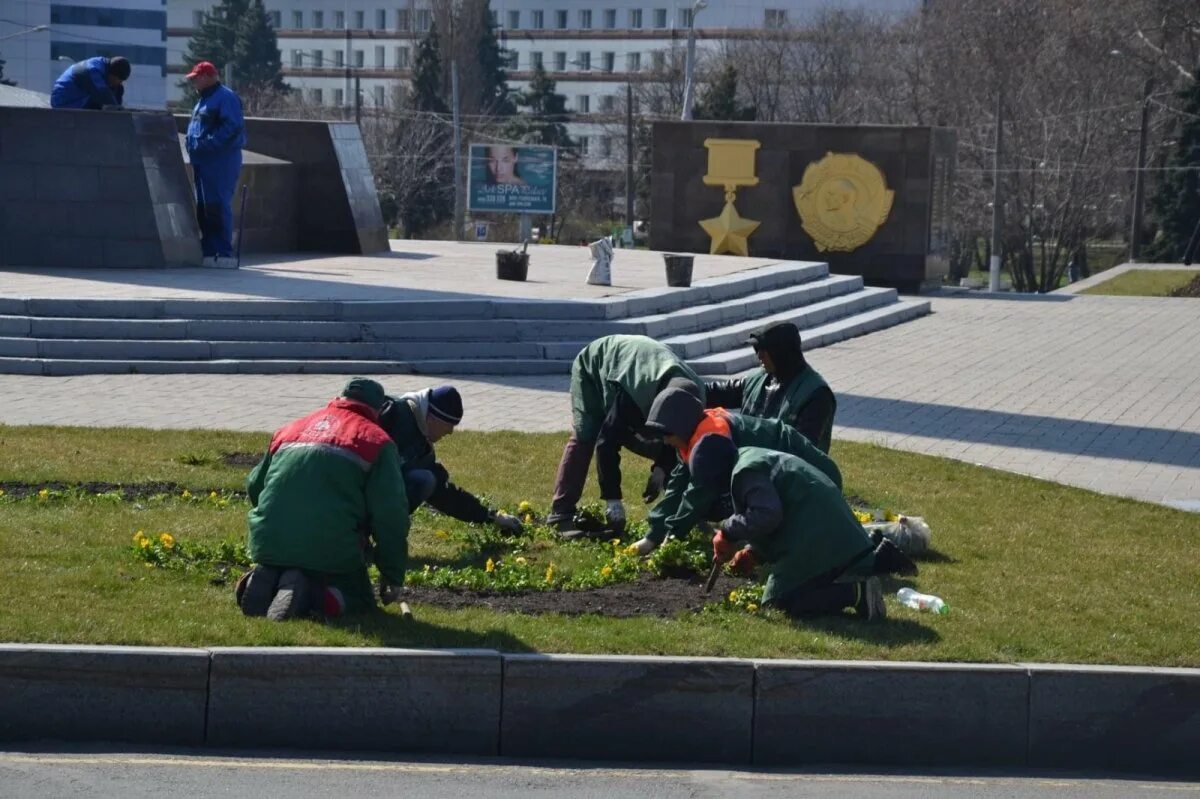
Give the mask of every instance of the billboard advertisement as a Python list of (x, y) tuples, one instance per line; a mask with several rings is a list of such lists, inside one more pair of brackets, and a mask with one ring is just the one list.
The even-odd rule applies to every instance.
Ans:
[(470, 161), (468, 173), (468, 210), (475, 212), (500, 212), (530, 214), (553, 213), (555, 209), (556, 181), (556, 151), (553, 147), (533, 145), (485, 144), (471, 144), (470, 149)]

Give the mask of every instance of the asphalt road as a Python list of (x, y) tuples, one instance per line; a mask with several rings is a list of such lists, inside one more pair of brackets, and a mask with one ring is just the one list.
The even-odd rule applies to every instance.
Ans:
[(940, 798), (1023, 799), (1033, 797), (1104, 799), (1200, 797), (1200, 783), (1104, 776), (1082, 776), (1043, 772), (1003, 772), (849, 773), (623, 767), (603, 768), (589, 764), (529, 763), (495, 760), (469, 762), (350, 759), (333, 756), (248, 755), (244, 753), (129, 753), (74, 750), (46, 752), (0, 752), (0, 797), (110, 796), (126, 798), (231, 796), (258, 799), (298, 799), (309, 796), (418, 797), (425, 799), (462, 799), (466, 796), (505, 797), (553, 796), (568, 799), (610, 799), (660, 797), (821, 797), (825, 799), (893, 799)]

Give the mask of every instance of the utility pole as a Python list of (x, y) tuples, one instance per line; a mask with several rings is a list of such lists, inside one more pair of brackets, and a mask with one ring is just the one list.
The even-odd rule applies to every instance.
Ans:
[(455, 241), (463, 241), (465, 218), (463, 198), (463, 179), (461, 157), (461, 124), (459, 80), (457, 61), (455, 60), (451, 66), (453, 129), (454, 165), (454, 211)]
[(1000, 288), (1001, 238), (1003, 220), (1002, 211), (1002, 190), (1001, 157), (1003, 122), (1003, 91), (998, 91), (996, 110), (996, 129), (994, 143), (993, 174), (994, 185), (991, 254), (989, 261), (989, 291), (998, 292)]
[(634, 152), (633, 139), (633, 99), (631, 82), (627, 82), (626, 103), (626, 157), (625, 180), (625, 210), (626, 224), (632, 233), (634, 218), (634, 180), (633, 157)]
[(708, 5), (707, 0), (695, 0), (690, 14), (685, 67), (685, 78), (682, 114), (681, 119), (687, 121), (692, 119), (692, 110), (694, 91), (695, 43), (695, 23), (697, 14)]
[[(343, 18), (345, 25), (344, 33), (345, 39), (344, 47), (345, 51), (344, 58), (345, 88), (345, 95), (348, 100), (352, 88), (351, 73), (352, 39), (348, 6), (348, 2), (344, 4)], [(345, 107), (347, 118), (349, 115), (349, 106)]]
[(1148, 78), (1144, 82), (1143, 86), (1138, 151), (1134, 183), (1134, 191), (1130, 240), (1130, 262), (1137, 262), (1141, 252), (1141, 238), (1143, 225), (1144, 193), (1145, 184), (1144, 175), (1147, 145), (1150, 108), (1150, 97), (1153, 87), (1153, 80)]
[(223, 81), (225, 85), (231, 89), (234, 89), (233, 80), (233, 62), (228, 62), (224, 65), (223, 74)]
[(361, 124), (362, 99), (361, 92), (361, 81), (360, 76), (356, 71), (354, 77), (354, 116), (356, 124)]

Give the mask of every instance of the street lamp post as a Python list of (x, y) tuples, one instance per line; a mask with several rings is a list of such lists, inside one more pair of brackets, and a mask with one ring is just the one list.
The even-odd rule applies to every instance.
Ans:
[(685, 69), (685, 83), (682, 114), (682, 120), (687, 121), (692, 119), (692, 110), (694, 91), (695, 43), (695, 25), (697, 14), (708, 6), (707, 0), (695, 0), (690, 14)]
[(0, 36), (0, 41), (3, 41), (25, 35), (49, 30), (49, 26), (45, 25), (38, 25), (16, 33)]

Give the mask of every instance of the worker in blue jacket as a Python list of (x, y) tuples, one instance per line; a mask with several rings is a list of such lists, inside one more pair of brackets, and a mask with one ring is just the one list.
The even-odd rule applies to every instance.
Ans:
[(233, 219), (232, 204), (242, 164), (242, 150), (246, 141), (241, 101), (234, 92), (220, 82), (216, 68), (211, 62), (203, 61), (196, 64), (187, 77), (200, 96), (194, 108), (186, 135), (186, 147), (192, 165), (202, 249), (205, 265), (224, 268), (236, 268), (232, 243)]
[(75, 109), (100, 110), (106, 106), (121, 106), (124, 90), (123, 83), (130, 78), (131, 66), (125, 57), (94, 57), (74, 64), (63, 72), (55, 82), (51, 95), (51, 107), (57, 109)]

